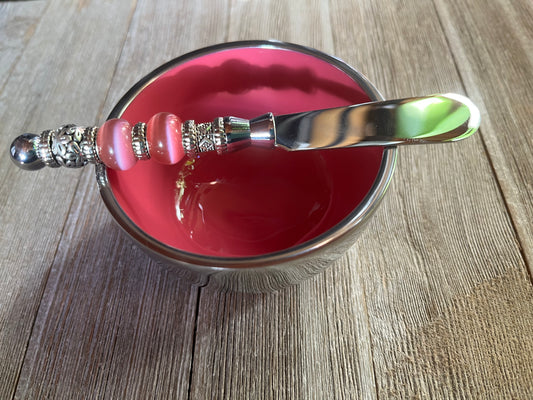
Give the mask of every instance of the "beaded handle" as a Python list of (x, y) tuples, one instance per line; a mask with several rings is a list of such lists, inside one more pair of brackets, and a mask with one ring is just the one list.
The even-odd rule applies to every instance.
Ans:
[(171, 113), (163, 112), (155, 115), (146, 123), (140, 122), (132, 127), (129, 122), (123, 119), (110, 119), (100, 127), (82, 127), (74, 125), (65, 125), (55, 130), (45, 130), (40, 135), (24, 134), (14, 140), (10, 149), (12, 159), (20, 168), (28, 170), (36, 170), (45, 166), (77, 168), (90, 164), (103, 164), (110, 168), (118, 170), (127, 170), (133, 167), (137, 161), (151, 158), (160, 163), (170, 165), (176, 164), (186, 157), (193, 157), (202, 152), (215, 151), (220, 154), (228, 151), (228, 139), (238, 142), (243, 138), (250, 139), (250, 121), (233, 117), (217, 118), (211, 123), (195, 123), (192, 119), (184, 122)]
[(191, 120), (183, 122), (175, 115), (165, 112), (154, 115), (147, 123), (138, 123), (132, 127), (125, 119), (110, 119), (99, 128), (65, 125), (56, 130), (44, 131), (40, 136), (29, 134), (21, 135), (13, 142), (10, 150), (12, 160), (23, 169), (33, 170), (48, 166), (80, 167), (90, 163), (102, 163), (111, 169), (126, 170), (132, 168), (137, 161), (152, 158), (159, 163), (171, 165), (179, 162), (185, 157), (193, 157), (202, 152), (215, 151), (220, 154), (250, 145), (269, 147), (275, 146), (289, 150), (303, 150), (363, 146), (383, 146), (449, 142), (463, 139), (470, 136), (480, 127), (480, 111), (470, 100), (460, 94), (446, 94), (376, 102), (276, 116), (269, 113), (250, 120), (232, 117), (217, 118), (211, 123), (196, 123)]

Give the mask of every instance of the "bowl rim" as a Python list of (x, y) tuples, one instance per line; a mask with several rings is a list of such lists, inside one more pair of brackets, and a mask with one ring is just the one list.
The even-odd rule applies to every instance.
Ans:
[[(232, 268), (252, 268), (285, 263), (308, 255), (343, 237), (350, 231), (368, 219), (384, 195), (392, 179), (397, 159), (397, 146), (391, 146), (384, 149), (378, 174), (372, 186), (361, 202), (343, 219), (325, 232), (307, 241), (287, 249), (255, 256), (237, 257), (219, 257), (188, 252), (168, 245), (149, 235), (137, 226), (122, 209), (114, 195), (108, 180), (106, 167), (100, 164), (96, 166), (95, 171), (100, 193), (104, 203), (115, 220), (124, 231), (138, 243), (161, 258), (175, 262), (182, 262), (200, 267), (204, 266), (224, 270)], [(107, 119), (120, 118), (137, 94), (166, 72), (179, 65), (196, 58), (220, 51), (243, 48), (284, 49), (310, 55), (327, 62), (341, 70), (356, 82), (373, 101), (385, 100), (383, 96), (364, 75), (340, 59), (309, 47), (276, 40), (248, 40), (222, 43), (202, 48), (177, 57), (165, 63), (143, 77), (126, 92), (111, 111)]]

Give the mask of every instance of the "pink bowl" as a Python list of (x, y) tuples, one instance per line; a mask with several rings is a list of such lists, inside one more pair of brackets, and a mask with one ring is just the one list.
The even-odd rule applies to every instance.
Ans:
[[(223, 155), (207, 154), (174, 166), (165, 166), (152, 161), (140, 162), (130, 171), (115, 171), (97, 167), (97, 175), (104, 201), (119, 224), (152, 254), (201, 282), (211, 279), (227, 288), (252, 291), (274, 289), (295, 283), (323, 269), (352, 244), (356, 235), (383, 195), (394, 171), (396, 148), (361, 148), (298, 152), (250, 148)], [(285, 114), (366, 102), (383, 98), (363, 76), (339, 60), (312, 49), (285, 43), (254, 41), (223, 44), (196, 51), (173, 60), (154, 71), (133, 87), (121, 100), (112, 112), (110, 118), (120, 117), (132, 122), (145, 121), (160, 111), (173, 112), (183, 120), (192, 119), (198, 122), (212, 121), (215, 117), (231, 115), (250, 119), (264, 113)]]

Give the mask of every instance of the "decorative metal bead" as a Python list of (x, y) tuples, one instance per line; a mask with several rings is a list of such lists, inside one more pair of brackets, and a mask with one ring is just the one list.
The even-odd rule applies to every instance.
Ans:
[(197, 131), (196, 130), (197, 150), (199, 152), (204, 152), (211, 151), (215, 150), (215, 142), (213, 137), (212, 124), (210, 123), (201, 123), (196, 125)]
[(81, 148), (81, 143), (83, 142), (85, 129), (75, 125), (66, 125), (61, 127), (56, 131), (52, 131), (50, 137), (51, 151), (55, 160), (58, 165), (73, 168), (79, 168), (86, 165), (87, 161)]
[(37, 154), (39, 158), (43, 161), (46, 166), (54, 168), (61, 166), (57, 163), (53, 155), (51, 145), (52, 138), (55, 137), (55, 130), (47, 130), (42, 132), (39, 138), (35, 141), (37, 149)]
[(212, 129), (215, 148), (218, 154), (221, 154), (227, 152), (227, 137), (224, 126), (224, 119), (221, 117), (214, 119), (212, 126)]
[(182, 142), (186, 155), (190, 158), (194, 158), (197, 153), (196, 145), (197, 141), (196, 126), (193, 120), (188, 120), (183, 123), (182, 128)]
[(96, 136), (98, 131), (98, 127), (88, 127), (84, 129), (83, 139), (80, 144), (81, 151), (87, 163), (96, 164), (101, 163), (97, 153), (96, 146)]
[(148, 145), (146, 139), (146, 123), (142, 122), (138, 122), (140, 123), (135, 124), (132, 130), (132, 145), (135, 155), (138, 160), (145, 160), (150, 159), (150, 155)]
[(225, 131), (223, 118), (216, 118), (213, 123), (203, 123), (195, 124), (193, 120), (185, 121), (182, 126), (182, 142), (185, 152), (188, 157), (192, 158), (200, 153), (212, 151), (216, 151), (220, 154), (227, 151), (227, 139)]

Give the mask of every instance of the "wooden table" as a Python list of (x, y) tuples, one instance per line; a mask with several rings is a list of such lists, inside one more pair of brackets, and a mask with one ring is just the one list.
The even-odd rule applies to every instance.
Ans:
[[(42, 399), (107, 398), (252, 399), (452, 398), (533, 399), (533, 22), (533, 3), (528, 0), (439, 0), (429, 1), (271, 0), (119, 1), (51, 0), (0, 2), (0, 148), (4, 149), (0, 161), (0, 399)], [(351, 250), (326, 272), (298, 286), (270, 294), (221, 293), (213, 287), (193, 287), (147, 257), (115, 225), (99, 197), (93, 171), (44, 170), (32, 174), (16, 169), (6, 155), (11, 140), (22, 132), (36, 132), (71, 121), (87, 126), (102, 122), (115, 103), (132, 84), (161, 63), (195, 49), (220, 42), (271, 38), (307, 45), (339, 57), (368, 76), (388, 99), (447, 91), (467, 94), (482, 110), (481, 133), (461, 144), (402, 148), (393, 185), (368, 228)]]

